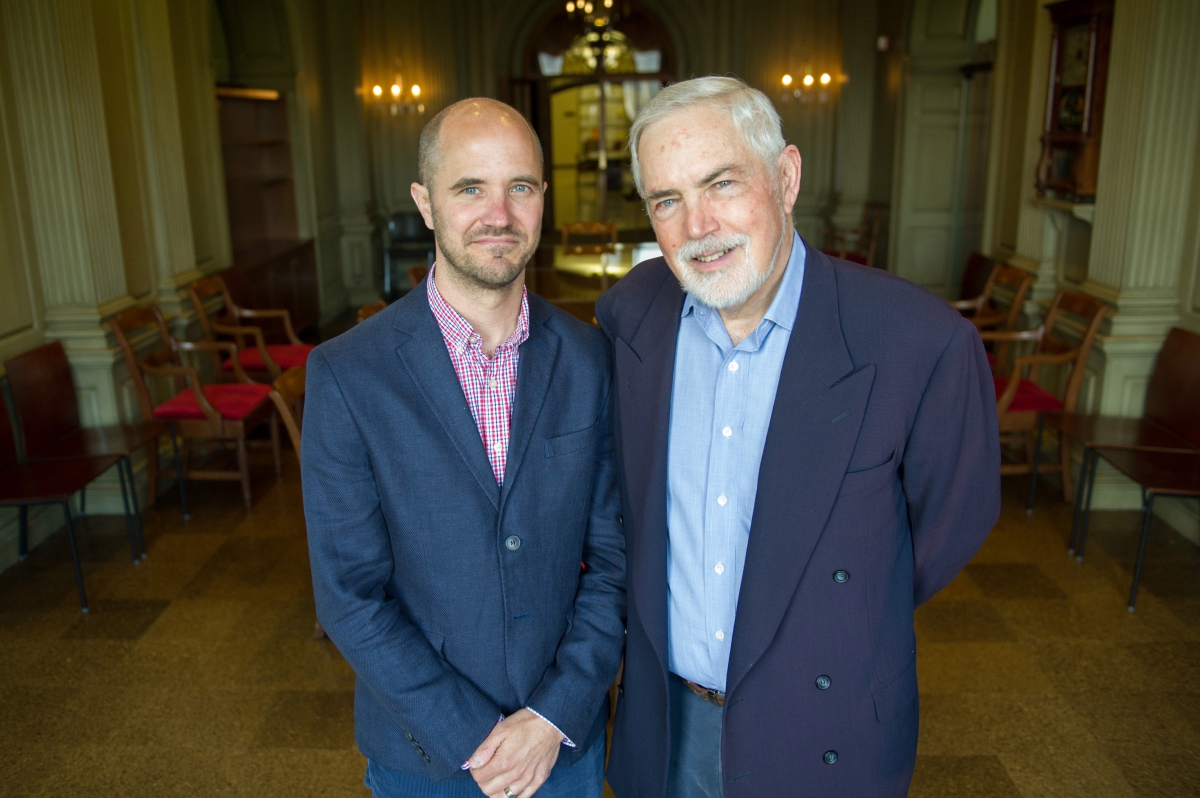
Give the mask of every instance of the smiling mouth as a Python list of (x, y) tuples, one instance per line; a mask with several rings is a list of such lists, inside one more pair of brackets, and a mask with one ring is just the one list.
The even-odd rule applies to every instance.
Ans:
[(733, 247), (724, 249), (708, 254), (696, 256), (694, 260), (700, 263), (708, 264), (717, 261), (735, 249), (737, 247)]

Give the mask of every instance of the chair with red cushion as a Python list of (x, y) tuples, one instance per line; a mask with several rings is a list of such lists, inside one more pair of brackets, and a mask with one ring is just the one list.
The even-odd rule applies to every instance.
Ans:
[[(124, 354), (143, 416), (164, 421), (170, 425), (173, 443), (176, 430), (184, 440), (216, 440), (224, 447), (226, 441), (236, 444), (238, 471), (184, 469), (177, 449), (175, 460), (177, 479), (240, 480), (245, 506), (250, 509), (251, 499), (247, 453), (247, 433), (265, 423), (269, 425), (271, 446), (274, 454), (276, 474), (280, 472), (278, 419), (270, 399), (271, 385), (254, 382), (247, 375), (236, 358), (237, 348), (230, 342), (182, 342), (170, 335), (163, 316), (156, 305), (132, 308), (118, 315), (110, 325)], [(224, 356), (238, 382), (203, 385), (196, 367), (183, 365), (179, 354), (185, 351), (210, 353), (215, 359)], [(154, 327), (158, 334), (160, 347), (147, 355), (137, 353), (130, 341), (131, 333), (148, 326)], [(158, 404), (153, 401), (145, 377), (170, 377), (175, 390), (171, 398)]]
[[(972, 298), (950, 302), (952, 306), (968, 317), (978, 330), (1014, 331), (1027, 294), (1036, 277), (1026, 270), (996, 262), (992, 267), (982, 291)], [(995, 351), (987, 353), (989, 365), (996, 369), (998, 363), (1008, 369), (1010, 341), (1000, 340), (995, 343)], [(996, 302), (997, 298), (1004, 298), (1008, 304)], [(972, 253), (972, 259), (983, 258), (976, 253)]]
[[(243, 309), (235, 303), (223, 279), (218, 276), (210, 276), (190, 284), (187, 289), (207, 341), (217, 343), (219, 334), (233, 338), (237, 348), (237, 359), (243, 370), (266, 383), (270, 383), (288, 369), (306, 364), (308, 356), (315, 347), (304, 343), (296, 336), (287, 309)], [(241, 325), (241, 319), (279, 319), (287, 343), (268, 344), (261, 328)], [(219, 296), (223, 298), (224, 316), (215, 318), (209, 315), (204, 301)], [(227, 372), (233, 372), (233, 358), (224, 358), (220, 367)]]
[[(1075, 411), (1088, 357), (1107, 309), (1100, 300), (1085, 294), (1059, 291), (1051, 301), (1043, 323), (1034, 329), (1025, 331), (982, 331), (983, 340), (1006, 343), (1033, 342), (1033, 353), (1014, 357), (1010, 375), (994, 377), (1001, 438), (1004, 443), (1023, 442), (1026, 456), (1024, 462), (1002, 462), (1001, 474), (1034, 474), (1038, 473), (1045, 422), (1044, 413), (1056, 411)], [(1059, 463), (1042, 467), (1041, 471), (1059, 471), (1062, 475), (1064, 496), (1071, 496), (1070, 448), (1065, 437), (1059, 436)], [(1061, 393), (1057, 394), (1043, 387), (1038, 380), (1041, 367), (1067, 366), (1067, 372), (1060, 381)], [(1032, 479), (1027, 510), (1031, 513), (1036, 487), (1036, 479)], [(1071, 328), (1083, 327), (1082, 337), (1068, 331), (1068, 317), (1074, 317)]]

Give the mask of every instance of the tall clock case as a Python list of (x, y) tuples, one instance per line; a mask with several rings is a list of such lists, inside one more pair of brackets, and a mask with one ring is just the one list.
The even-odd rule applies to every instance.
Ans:
[(1053, 24), (1050, 82), (1048, 87), (1041, 155), (1037, 175), (1038, 194), (1075, 202), (1092, 202), (1095, 194), (1111, 36), (1113, 0), (1066, 0), (1047, 7)]

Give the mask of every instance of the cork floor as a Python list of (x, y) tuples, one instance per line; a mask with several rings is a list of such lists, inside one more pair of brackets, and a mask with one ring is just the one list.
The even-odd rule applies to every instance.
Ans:
[[(62, 531), (35, 549), (29, 559), (0, 574), (0, 795), (109, 796), (366, 796), (361, 781), (364, 761), (353, 745), (352, 672), (329, 642), (315, 640), (297, 466), (287, 459), (282, 481), (260, 460), (254, 475), (255, 504), (247, 515), (234, 484), (194, 484), (192, 521), (183, 523), (175, 495), (168, 492), (145, 518), (149, 559), (136, 568), (130, 563), (120, 518), (94, 518), (77, 525), (93, 612), (80, 615)], [(1047, 488), (1032, 518), (1022, 512), (1024, 484), (1007, 479), (1003, 517), (983, 549), (962, 575), (916, 615), (923, 724), (912, 796), (1200, 796), (1200, 550), (1166, 527), (1155, 525), (1137, 613), (1124, 610), (1139, 521), (1134, 513), (1095, 513), (1087, 561), (1079, 565), (1064, 551), (1071, 513)]]

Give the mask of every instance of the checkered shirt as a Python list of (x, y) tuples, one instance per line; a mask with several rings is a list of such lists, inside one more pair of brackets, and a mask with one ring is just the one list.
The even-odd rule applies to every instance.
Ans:
[(529, 314), (527, 290), (523, 289), (522, 299), (515, 332), (497, 347), (491, 360), (483, 353), (481, 337), (463, 317), (441, 297), (433, 280), (436, 263), (426, 280), (429, 304), (440, 329), (456, 374), (480, 434), (498, 485), (503, 485), (508, 452), (512, 411), (518, 375), (519, 347), (529, 336)]

